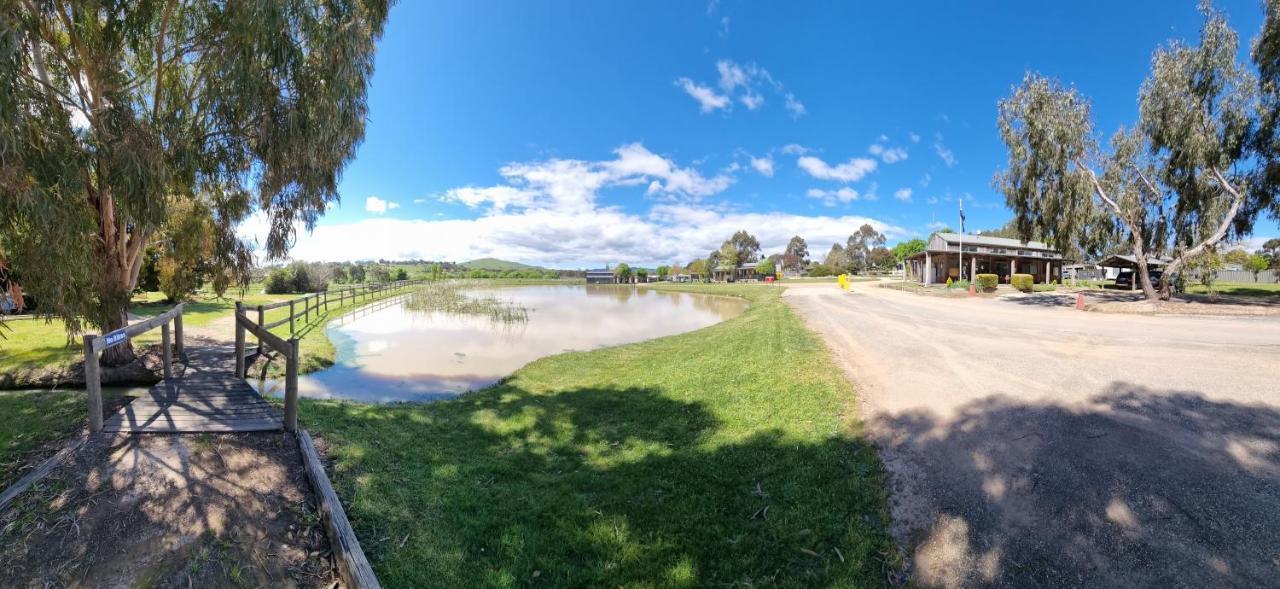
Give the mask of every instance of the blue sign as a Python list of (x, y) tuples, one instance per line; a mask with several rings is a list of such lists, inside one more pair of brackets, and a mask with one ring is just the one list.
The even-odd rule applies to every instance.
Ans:
[(129, 339), (125, 330), (121, 329), (108, 333), (103, 336), (104, 345), (104, 349), (113, 347), (125, 342)]

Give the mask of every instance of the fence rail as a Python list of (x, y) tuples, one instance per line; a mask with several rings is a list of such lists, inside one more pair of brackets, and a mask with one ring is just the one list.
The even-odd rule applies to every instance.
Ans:
[[(160, 326), (162, 333), (162, 361), (164, 378), (168, 379), (173, 377), (172, 359), (175, 354), (182, 355), (184, 350), (183, 325), (183, 304), (179, 304), (165, 312), (146, 320), (129, 325), (121, 329), (102, 335), (88, 334), (83, 337), (85, 376), (88, 404), (90, 432), (95, 433), (102, 431), (104, 418), (101, 391), (100, 368), (98, 354), (105, 349), (125, 343), (136, 336)], [(171, 323), (173, 327), (173, 340), (171, 344)]]

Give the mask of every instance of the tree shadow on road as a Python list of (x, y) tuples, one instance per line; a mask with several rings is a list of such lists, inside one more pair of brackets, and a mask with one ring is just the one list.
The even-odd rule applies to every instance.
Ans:
[(1280, 414), (1274, 407), (1210, 400), (1193, 391), (1156, 390), (1117, 381), (1083, 407), (1022, 403), (1006, 397), (989, 397), (964, 406), (948, 419), (920, 411), (873, 420), (868, 427), (893, 475), (896, 525), (911, 526), (913, 551), (908, 557), (917, 580), (929, 585), (1086, 586), (1273, 586), (1280, 574)]

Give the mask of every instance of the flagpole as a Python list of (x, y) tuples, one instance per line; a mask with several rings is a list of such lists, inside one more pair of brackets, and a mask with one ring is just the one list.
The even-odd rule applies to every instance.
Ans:
[(959, 242), (960, 246), (959, 261), (959, 278), (964, 281), (963, 248), (964, 222), (963, 203), (963, 194), (959, 199), (960, 221), (960, 237)]

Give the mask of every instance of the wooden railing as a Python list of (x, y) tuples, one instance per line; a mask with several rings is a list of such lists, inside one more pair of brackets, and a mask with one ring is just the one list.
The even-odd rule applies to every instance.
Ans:
[[(100, 368), (98, 354), (103, 350), (125, 343), (136, 336), (160, 326), (162, 333), (162, 358), (164, 379), (168, 379), (173, 377), (172, 360), (175, 352), (180, 356), (183, 352), (183, 304), (178, 304), (170, 310), (151, 318), (103, 335), (88, 334), (83, 337), (85, 360), (85, 376), (88, 401), (90, 432), (99, 433), (103, 427), (103, 407), (101, 389)], [(174, 341), (171, 345), (170, 322), (173, 324)]]
[(258, 340), (260, 348), (264, 342), (286, 359), (284, 428), (290, 432), (295, 432), (297, 427), (297, 412), (298, 338), (284, 339), (272, 333), (266, 328), (249, 319), (246, 315), (243, 304), (237, 301), (235, 312), (236, 327), (235, 338), (235, 374), (237, 378), (246, 379), (247, 373), (245, 352), (246, 332), (253, 333)]
[[(302, 318), (304, 326), (309, 323), (312, 312), (328, 311), (331, 305), (340, 307), (350, 302), (366, 301), (378, 298), (385, 292), (393, 292), (404, 287), (423, 283), (423, 280), (406, 280), (387, 283), (367, 284), (345, 287), (309, 294), (292, 299), (273, 303), (250, 306), (244, 305), (245, 310), (256, 309), (256, 324), (268, 330), (288, 323), (290, 338), (296, 335), (297, 319)], [(288, 315), (269, 323), (265, 322), (267, 311), (289, 307)], [(255, 352), (261, 354), (263, 350), (261, 339)]]
[[(304, 326), (310, 322), (312, 313), (327, 312), (331, 305), (340, 309), (344, 304), (373, 300), (390, 293), (397, 292), (405, 287), (423, 283), (422, 279), (387, 283), (367, 284), (340, 288), (306, 295), (292, 299), (273, 303), (250, 306), (236, 301), (235, 372), (238, 378), (247, 378), (247, 335), (252, 333), (257, 339), (255, 355), (263, 355), (264, 344), (285, 358), (285, 427), (287, 431), (297, 431), (297, 384), (299, 356), (297, 321), (301, 317)], [(289, 308), (288, 315), (270, 322), (265, 321), (267, 312), (285, 307)], [(289, 324), (289, 339), (273, 334), (270, 329)], [(256, 320), (249, 317), (249, 310), (256, 310)]]

